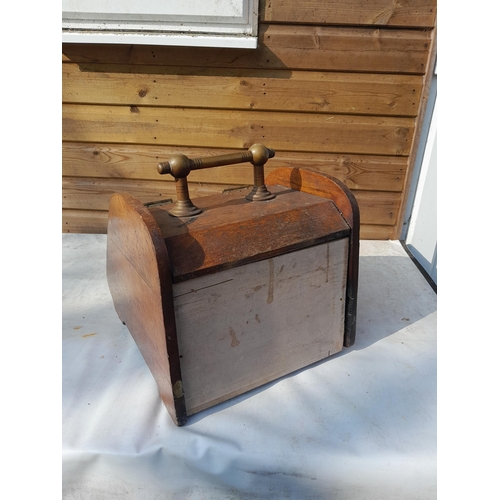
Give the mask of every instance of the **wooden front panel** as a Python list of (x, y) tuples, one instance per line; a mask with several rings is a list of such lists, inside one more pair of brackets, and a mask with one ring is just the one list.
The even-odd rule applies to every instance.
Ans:
[(344, 325), (344, 313), (348, 248), (348, 238), (338, 240), (174, 285), (174, 302), (184, 393), (188, 416), (334, 354), (342, 349)]
[[(408, 2), (341, 0), (302, 2), (297, 0), (261, 1), (258, 50), (233, 49), (76, 44), (63, 44), (63, 231), (102, 232), (110, 194), (128, 189), (146, 203), (173, 195), (173, 181), (157, 175), (156, 164), (181, 151), (192, 157), (242, 150), (257, 141), (276, 149), (277, 155), (266, 164), (266, 173), (281, 166), (308, 167), (340, 178), (358, 197), (361, 211), (361, 234), (376, 238), (398, 238), (427, 96), (427, 84), (435, 51), (435, 0)], [(252, 174), (242, 165), (196, 172), (190, 175), (192, 197), (220, 192), (224, 188), (252, 184)]]

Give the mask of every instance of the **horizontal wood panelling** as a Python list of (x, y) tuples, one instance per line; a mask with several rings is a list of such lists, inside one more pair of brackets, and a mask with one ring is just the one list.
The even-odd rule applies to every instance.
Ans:
[(261, 22), (267, 22), (323, 24), (379, 25), (407, 27), (430, 27), (434, 26), (436, 14), (436, 0), (401, 0), (397, 2), (389, 0), (310, 0), (299, 2), (287, 0), (263, 0), (260, 5), (261, 17)]
[(140, 65), (186, 66), (229, 68), (272, 69), (358, 72), (423, 74), (428, 54), (430, 32), (423, 30), (402, 30), (370, 28), (342, 28), (311, 26), (271, 25), (261, 24), (259, 28), (259, 48), (255, 50), (134, 45), (121, 45), (63, 44), (63, 61), (70, 61), (80, 63), (110, 63)]
[(284, 167), (306, 167), (336, 177), (347, 185), (351, 190), (386, 191), (400, 192), (407, 166), (407, 158), (397, 157), (362, 155), (308, 154), (285, 152), (278, 152), (276, 158), (269, 161), (269, 167), (266, 166), (266, 171), (270, 171), (270, 168)]
[[(255, 50), (164, 46), (89, 44), (63, 44), (62, 101), (63, 135), (63, 232), (106, 232), (109, 197), (113, 192), (127, 191), (145, 202), (176, 197), (173, 180), (158, 175), (155, 165), (181, 152), (193, 158), (242, 150), (257, 142), (276, 149), (276, 156), (266, 164), (266, 174), (280, 166), (309, 168), (337, 177), (353, 191), (361, 208), (361, 239), (398, 238), (421, 123), (428, 91), (427, 86), (435, 36), (436, 0), (307, 0), (263, 0), (260, 4), (259, 47)], [(192, 199), (230, 187), (253, 184), (252, 167), (244, 164), (192, 172), (189, 177)]]
[[(136, 197), (143, 203), (149, 203), (169, 199), (176, 200), (176, 192), (174, 180), (147, 181), (120, 179), (100, 179), (62, 177), (63, 195), (62, 208), (85, 210), (90, 206), (96, 210), (108, 210), (109, 200), (112, 194), (119, 192), (126, 192)], [(224, 189), (228, 189), (235, 186), (227, 185), (220, 185), (212, 183), (191, 183), (189, 185), (189, 194), (193, 200), (198, 197), (221, 193)]]
[(359, 205), (361, 224), (387, 225), (391, 225), (395, 223), (401, 203), (401, 197), (400, 193), (384, 192), (377, 192), (357, 191), (353, 190), (353, 193)]
[[(116, 192), (126, 192), (136, 197), (143, 203), (149, 203), (172, 198), (176, 201), (175, 186), (174, 181), (135, 181), (119, 179), (100, 179), (63, 177), (63, 208), (76, 210), (91, 207), (95, 210), (108, 210), (109, 200), (112, 194)], [(360, 207), (361, 224), (378, 224), (387, 225), (394, 224), (401, 197), (400, 193), (382, 192), (353, 191)], [(189, 182), (189, 193), (194, 202), (197, 197), (207, 196), (211, 194), (221, 193), (229, 185), (219, 185), (212, 183), (203, 183)]]
[[(90, 234), (106, 234), (107, 230), (108, 216), (108, 211), (82, 210), (77, 210), (63, 209), (62, 214), (62, 232)], [(377, 225), (361, 224), (360, 231), (360, 238), (365, 239), (383, 240), (388, 239), (395, 239), (398, 235), (394, 235), (394, 226)]]
[(240, 109), (381, 115), (416, 116), (422, 85), (422, 77), (412, 75), (340, 74), (320, 72), (215, 69), (142, 66), (131, 74), (128, 66), (112, 65), (89, 65), (84, 69), (76, 64), (64, 64), (63, 69), (63, 103), (84, 103), (128, 105)]
[[(193, 158), (230, 153), (235, 150), (176, 147), (154, 147), (137, 145), (84, 143), (63, 143), (62, 172), (64, 176), (115, 178), (151, 180), (159, 180), (160, 176), (156, 169), (157, 162), (168, 160), (171, 156), (181, 153)], [(406, 170), (407, 160), (402, 157), (397, 157), (362, 155), (344, 155), (321, 153), (297, 153), (276, 151), (276, 156), (266, 164), (265, 170), (266, 174), (278, 167), (306, 167), (337, 177), (351, 189), (366, 190), (401, 191)], [(239, 165), (233, 165), (220, 168), (194, 171), (189, 175), (189, 182), (214, 182), (220, 184), (251, 184), (253, 180), (250, 163)]]
[(362, 224), (360, 227), (360, 239), (367, 240), (378, 240), (397, 239), (398, 237), (394, 230), (394, 226), (374, 225)]
[(78, 210), (62, 209), (62, 232), (72, 233), (93, 234), (106, 234), (107, 230), (108, 216), (108, 211), (88, 210)]
[(97, 106), (68, 104), (63, 107), (63, 140), (71, 141), (126, 143), (228, 148), (248, 148), (254, 143), (267, 143), (282, 151), (297, 151), (392, 155), (407, 155), (410, 147), (414, 124), (414, 118), (330, 115), (303, 113), (272, 113), (253, 111), (212, 110), (177, 108), (158, 108), (127, 106)]

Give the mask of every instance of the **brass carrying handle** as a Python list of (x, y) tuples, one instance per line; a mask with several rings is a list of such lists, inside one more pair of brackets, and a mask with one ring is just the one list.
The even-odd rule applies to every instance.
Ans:
[(201, 213), (201, 209), (197, 208), (192, 202), (189, 197), (187, 177), (192, 170), (196, 170), (241, 163), (249, 162), (253, 165), (254, 177), (254, 186), (251, 192), (245, 198), (252, 201), (262, 201), (274, 198), (274, 195), (268, 191), (264, 183), (264, 166), (268, 159), (275, 157), (275, 151), (260, 144), (254, 144), (247, 151), (216, 156), (191, 159), (184, 155), (180, 154), (173, 157), (168, 161), (159, 163), (157, 167), (159, 174), (171, 174), (175, 179), (176, 184), (177, 200), (170, 212), (173, 215), (181, 217), (197, 215)]

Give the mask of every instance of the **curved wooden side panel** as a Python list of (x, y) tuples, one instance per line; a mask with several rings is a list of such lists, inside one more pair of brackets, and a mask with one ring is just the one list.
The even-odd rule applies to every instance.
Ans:
[(350, 347), (355, 343), (356, 323), (359, 258), (359, 238), (360, 220), (358, 204), (354, 196), (344, 183), (334, 177), (307, 169), (299, 168), (282, 167), (275, 170), (268, 175), (265, 181), (266, 185), (279, 185), (312, 194), (332, 200), (351, 229), (346, 290), (345, 328), (344, 335), (344, 347)]
[(114, 194), (110, 201), (107, 236), (107, 278), (116, 311), (119, 317), (127, 326), (157, 383), (161, 397), (170, 415), (177, 425), (183, 425), (186, 420), (186, 411), (182, 383), (173, 302), (170, 267), (167, 250), (159, 228), (154, 218), (139, 200), (128, 194)]

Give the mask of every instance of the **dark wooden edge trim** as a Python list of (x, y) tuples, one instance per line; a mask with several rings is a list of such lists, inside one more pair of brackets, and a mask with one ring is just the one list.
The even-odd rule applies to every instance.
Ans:
[[(176, 425), (181, 426), (186, 423), (187, 417), (184, 393), (182, 387), (182, 380), (174, 309), (172, 281), (169, 255), (161, 231), (156, 221), (148, 209), (135, 197), (127, 193), (118, 193), (111, 196), (109, 211), (109, 220), (113, 216), (113, 205), (120, 199), (130, 206), (144, 225), (151, 239), (154, 249), (160, 285), (163, 321), (166, 338), (166, 344), (170, 381), (177, 381), (174, 385), (170, 384), (174, 407), (174, 414), (168, 402), (168, 395), (163, 394), (160, 387), (160, 395), (171, 417)], [(132, 239), (135, 234), (131, 234)]]
[(344, 183), (332, 176), (307, 169), (301, 168), (281, 167), (270, 173), (266, 178), (266, 185), (281, 185), (285, 187), (323, 197), (332, 200), (351, 229), (349, 240), (349, 249), (346, 292), (344, 341), (344, 347), (350, 347), (355, 343), (357, 308), (357, 300), (359, 265), (359, 242), (360, 220), (358, 204), (354, 196)]

